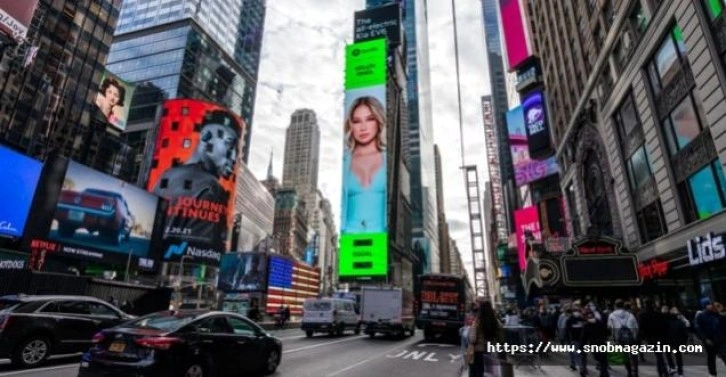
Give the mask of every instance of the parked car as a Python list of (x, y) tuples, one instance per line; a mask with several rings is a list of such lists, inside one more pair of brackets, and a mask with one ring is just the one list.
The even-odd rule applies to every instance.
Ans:
[(301, 329), (305, 332), (307, 337), (311, 337), (317, 332), (321, 332), (341, 336), (348, 329), (352, 329), (357, 336), (361, 330), (355, 301), (337, 298), (309, 298), (304, 303), (304, 310), (301, 323)]
[(52, 354), (66, 354), (84, 352), (91, 346), (94, 334), (103, 329), (117, 325), (133, 318), (107, 302), (92, 297), (76, 296), (43, 296), (19, 295), (0, 297), (0, 358), (9, 357), (14, 365), (25, 367), (32, 367), (41, 364)]
[(98, 333), (94, 338), (94, 346), (82, 356), (78, 377), (105, 376), (188, 376), (203, 377), (207, 376), (248, 375), (252, 373), (273, 374), (281, 361), (282, 342), (245, 317), (234, 313), (196, 310), (183, 311), (165, 311), (151, 314)]
[(134, 224), (134, 218), (124, 197), (120, 194), (115, 192), (89, 188), (80, 192), (69, 190), (63, 190), (60, 195), (54, 219), (58, 222), (58, 234), (62, 237), (73, 237), (78, 229), (86, 229), (91, 235), (96, 233), (111, 243), (117, 245), (129, 240), (131, 231)]

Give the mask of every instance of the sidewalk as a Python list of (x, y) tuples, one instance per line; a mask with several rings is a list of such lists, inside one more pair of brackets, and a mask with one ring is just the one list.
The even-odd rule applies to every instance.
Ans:
[[(519, 366), (515, 365), (514, 372), (514, 377), (579, 377), (579, 371), (573, 371), (568, 367), (569, 363), (566, 355), (562, 354), (551, 354), (548, 359), (542, 359), (540, 368), (534, 367), (527, 363), (523, 363)], [(684, 355), (684, 376), (689, 377), (709, 377), (706, 365), (705, 353), (701, 355), (693, 354)], [(646, 354), (646, 362), (639, 362), (639, 377), (658, 377), (655, 361), (655, 356), (652, 354)], [(610, 365), (610, 377), (627, 377), (624, 365)], [(599, 372), (595, 367), (593, 357), (588, 357), (588, 373), (590, 377), (599, 377)], [(717, 375), (722, 376), (726, 376), (726, 365), (719, 359), (717, 359)], [(461, 377), (468, 377), (468, 369), (463, 371)]]

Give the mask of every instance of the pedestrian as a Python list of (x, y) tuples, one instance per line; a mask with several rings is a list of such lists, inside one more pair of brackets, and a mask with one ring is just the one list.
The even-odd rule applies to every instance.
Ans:
[[(690, 326), (690, 322), (681, 314), (676, 306), (672, 306), (666, 315), (668, 323), (668, 341), (667, 343), (675, 354), (668, 352), (665, 353), (669, 368), (669, 374), (672, 375), (677, 373), (679, 377), (683, 377), (683, 361), (682, 354), (680, 351), (679, 346), (687, 344), (688, 338), (688, 327)], [(674, 357), (675, 355), (675, 364), (674, 361)]]
[[(582, 333), (582, 345), (600, 345), (605, 343), (607, 335), (607, 330), (605, 325), (589, 308), (584, 310), (583, 315), (584, 319)], [(609, 377), (609, 370), (607, 356), (607, 352), (592, 352), (592, 355), (596, 362), (600, 377)], [(587, 354), (583, 352), (581, 355), (581, 368), (580, 372), (581, 376), (587, 375)]]
[(283, 313), (283, 326), (289, 321), (291, 316), (291, 312), (289, 307), (287, 304), (284, 308)]
[(488, 351), (488, 344), (492, 344), (503, 343), (504, 339), (502, 327), (497, 318), (490, 301), (484, 301), (479, 305), (478, 316), (469, 331), (469, 347), (473, 347), (473, 359), (471, 360), (469, 371), (469, 377), (483, 377), (485, 372), (491, 373), (491, 356)]
[[(638, 324), (634, 315), (625, 309), (625, 303), (619, 299), (614, 302), (615, 310), (609, 314), (607, 325), (611, 332), (615, 342), (622, 345), (637, 345)], [(624, 354), (624, 361), (626, 372), (628, 377), (638, 377), (638, 356), (628, 352)]]
[[(580, 372), (581, 376), (587, 375), (586, 365), (583, 365), (582, 360), (584, 356), (583, 351), (583, 329), (585, 320), (582, 316), (582, 312), (578, 308), (572, 309), (572, 315), (566, 320), (566, 331), (567, 337), (572, 345), (576, 348), (577, 360), (575, 360), (580, 367)], [(570, 359), (572, 364), (573, 361), (572, 356)], [(574, 369), (571, 364), (571, 369)]]
[[(654, 302), (647, 298), (644, 302), (645, 310), (640, 314), (639, 328), (642, 340), (650, 345), (665, 344), (667, 333), (664, 329), (668, 329), (668, 324), (667, 319), (663, 313), (656, 311)], [(669, 377), (665, 362), (665, 358), (663, 352), (655, 352), (658, 377)]]
[(694, 320), (698, 335), (702, 341), (706, 352), (708, 370), (710, 376), (716, 376), (716, 356), (722, 359), (726, 365), (726, 333), (723, 328), (721, 315), (716, 312), (715, 306), (708, 297), (701, 300), (702, 311), (697, 314)]
[[(559, 340), (561, 344), (574, 344), (570, 338), (567, 331), (567, 325), (568, 321), (572, 316), (572, 307), (568, 304), (564, 306), (564, 310), (558, 319), (558, 332)], [(572, 371), (576, 371), (579, 364), (578, 353), (574, 351), (568, 352), (570, 364), (570, 368)]]
[(258, 305), (257, 307), (257, 302), (253, 302), (247, 314), (249, 319), (255, 322), (259, 322), (259, 314), (260, 316)]
[(505, 324), (503, 324), (507, 327), (516, 327), (520, 325), (521, 321), (518, 311), (519, 310), (515, 307), (517, 306), (512, 305), (507, 312), (505, 316)]

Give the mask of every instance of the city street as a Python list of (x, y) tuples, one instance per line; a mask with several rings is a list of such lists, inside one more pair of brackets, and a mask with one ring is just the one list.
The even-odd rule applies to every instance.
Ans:
[[(459, 348), (449, 344), (428, 344), (424, 342), (422, 332), (418, 332), (416, 336), (401, 340), (379, 337), (372, 339), (364, 335), (356, 336), (349, 333), (342, 337), (331, 337), (321, 334), (309, 339), (297, 328), (273, 332), (283, 341), (283, 353), (282, 362), (275, 376), (315, 377), (326, 376), (330, 377), (339, 376), (353, 377), (376, 376), (394, 377), (399, 376), (459, 376), (461, 361)], [(27, 377), (75, 377), (78, 369), (78, 357), (53, 360), (45, 367), (34, 370), (15, 370), (6, 365), (0, 365), (0, 377), (10, 376)]]

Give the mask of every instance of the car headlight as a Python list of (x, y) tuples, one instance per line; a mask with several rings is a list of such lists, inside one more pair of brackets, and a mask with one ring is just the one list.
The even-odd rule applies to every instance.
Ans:
[(103, 204), (101, 208), (103, 209), (101, 210), (107, 211), (111, 211), (112, 209), (112, 205), (110, 204)]

